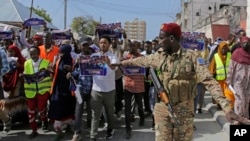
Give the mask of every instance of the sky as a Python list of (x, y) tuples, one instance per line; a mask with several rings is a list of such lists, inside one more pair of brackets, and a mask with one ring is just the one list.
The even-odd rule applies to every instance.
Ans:
[[(142, 21), (146, 21), (146, 40), (151, 40), (158, 36), (160, 27), (162, 23), (169, 22), (173, 22), (175, 18), (176, 13), (181, 12), (181, 0), (67, 0), (67, 28), (70, 28), (70, 23), (71, 25), (73, 17), (84, 16), (91, 16), (97, 21), (101, 21), (101, 23), (112, 23), (121, 22), (123, 27), (124, 21), (131, 21), (137, 18)], [(33, 6), (37, 9), (37, 7), (45, 9), (52, 19), (53, 24), (60, 29), (64, 29), (64, 0), (34, 0)], [(24, 5), (30, 8), (32, 0), (17, 0)]]

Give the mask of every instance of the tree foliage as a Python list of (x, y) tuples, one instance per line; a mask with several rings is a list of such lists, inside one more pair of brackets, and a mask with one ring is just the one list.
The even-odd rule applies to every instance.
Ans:
[(71, 26), (71, 29), (79, 34), (88, 35), (94, 35), (96, 26), (100, 23), (99, 22), (94, 20), (93, 17), (89, 16), (79, 16), (74, 18), (73, 18)]
[(43, 8), (39, 9), (39, 5), (37, 8), (32, 7), (32, 11), (41, 17), (43, 17), (45, 21), (49, 22), (50, 24), (52, 21), (52, 20), (49, 14), (46, 13), (48, 12), (44, 9)]

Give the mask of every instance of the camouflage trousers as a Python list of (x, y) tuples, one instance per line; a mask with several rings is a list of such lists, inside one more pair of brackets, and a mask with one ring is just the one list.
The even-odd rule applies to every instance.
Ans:
[(175, 114), (179, 123), (178, 125), (174, 123), (174, 120), (169, 116), (169, 112), (166, 105), (163, 103), (156, 103), (155, 107), (154, 108), (155, 128), (155, 141), (191, 141), (193, 138), (193, 122), (194, 118), (193, 107), (193, 99), (180, 103), (179, 103), (173, 107), (174, 114)]

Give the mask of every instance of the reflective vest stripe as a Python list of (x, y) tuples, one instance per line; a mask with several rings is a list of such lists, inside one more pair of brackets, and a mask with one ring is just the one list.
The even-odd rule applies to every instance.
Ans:
[[(45, 94), (45, 93), (50, 91), (51, 87), (52, 79), (51, 77), (46, 77), (41, 81), (36, 83), (32, 83), (28, 84), (29, 83), (24, 83), (24, 88), (26, 97), (29, 98), (34, 98), (37, 93), (41, 94)], [(27, 74), (34, 74), (34, 70), (32, 62), (32, 60), (31, 59), (26, 61), (24, 67), (26, 75)], [(42, 59), (39, 65), (39, 70), (44, 68), (47, 69), (49, 65), (49, 61)]]
[(225, 80), (226, 78), (226, 76), (228, 72), (228, 68), (230, 61), (231, 57), (231, 53), (227, 53), (226, 62), (225, 67), (219, 55), (218, 54), (217, 52), (214, 56), (215, 57), (216, 69), (216, 80)]

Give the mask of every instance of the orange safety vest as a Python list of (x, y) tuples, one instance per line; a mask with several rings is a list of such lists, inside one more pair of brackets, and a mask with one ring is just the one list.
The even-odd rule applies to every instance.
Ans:
[(54, 59), (54, 56), (57, 56), (59, 52), (59, 48), (58, 47), (53, 45), (50, 51), (48, 52), (47, 53), (46, 49), (44, 45), (40, 46), (39, 45), (40, 52), (40, 56), (42, 59), (46, 59), (47, 60), (51, 63), (53, 63)]

